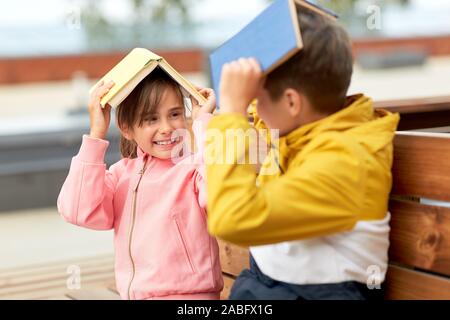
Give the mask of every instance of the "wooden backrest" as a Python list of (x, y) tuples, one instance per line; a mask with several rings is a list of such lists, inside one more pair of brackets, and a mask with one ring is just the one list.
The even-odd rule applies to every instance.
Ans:
[(413, 130), (427, 128), (446, 127), (450, 126), (450, 96), (442, 96), (438, 97), (418, 98), (384, 101), (378, 101), (374, 102), (374, 107), (384, 109), (393, 112), (398, 112), (401, 116), (400, 122), (398, 126), (398, 130)]
[(444, 202), (424, 203), (428, 199), (450, 202), (450, 134), (424, 133), (412, 133), (400, 132), (396, 135), (394, 148), (393, 185), (389, 207), (392, 217), (390, 239), (391, 244), (389, 252), (390, 264), (386, 282), (388, 299), (450, 299), (450, 207), (446, 207)]
[[(391, 226), (389, 258), (390, 262), (386, 282), (386, 299), (450, 299), (450, 209), (444, 206), (424, 204), (420, 202), (420, 198), (425, 198), (443, 201), (450, 201), (450, 134), (398, 132), (394, 142), (393, 185), (389, 207), (391, 214)], [(227, 243), (219, 240), (220, 255), (225, 284), (225, 288), (222, 294), (222, 298), (227, 298), (231, 287), (235, 278), (243, 269), (248, 268), (248, 249)]]

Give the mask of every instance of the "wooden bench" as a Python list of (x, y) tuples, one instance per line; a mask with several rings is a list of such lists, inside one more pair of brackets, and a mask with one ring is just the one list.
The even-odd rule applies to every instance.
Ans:
[[(28, 299), (39, 299), (78, 300), (113, 300), (120, 299), (115, 287), (114, 268), (114, 256), (109, 255), (86, 258), (74, 259), (70, 260), (23, 267), (5, 270), (0, 270), (0, 299), (17, 299), (21, 300)], [(76, 273), (70, 270), (71, 265), (80, 270), (80, 288), (79, 288), (68, 286), (68, 281), (71, 275)]]
[[(394, 143), (393, 186), (389, 207), (392, 216), (391, 221), (389, 260), (389, 267), (386, 279), (386, 299), (450, 299), (450, 207), (445, 207), (446, 203), (424, 204), (424, 198), (446, 202), (450, 202), (450, 134), (397, 132)], [(231, 287), (236, 277), (243, 269), (248, 268), (248, 249), (220, 241), (220, 255), (225, 284), (225, 288), (222, 294), (223, 299), (227, 299)]]

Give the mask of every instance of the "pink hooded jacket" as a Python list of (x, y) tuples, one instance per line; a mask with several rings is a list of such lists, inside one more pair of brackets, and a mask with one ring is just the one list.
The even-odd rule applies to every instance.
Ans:
[(203, 161), (192, 161), (201, 159), (204, 132), (211, 115), (203, 115), (192, 124), (199, 150), (198, 155), (190, 155), (174, 165), (171, 159), (164, 160), (150, 156), (138, 148), (138, 157), (134, 159), (125, 158), (114, 164), (107, 171), (104, 158), (109, 142), (84, 135), (79, 153), (72, 159), (69, 173), (60, 192), (57, 203), (58, 210), (64, 219), (73, 224), (91, 229), (104, 230), (114, 229), (115, 263), (116, 287), (122, 299), (143, 299), (163, 297), (168, 298), (179, 296), (189, 299), (197, 294), (204, 294), (218, 297), (223, 285), (217, 241), (207, 233), (206, 210), (206, 188), (204, 174)]

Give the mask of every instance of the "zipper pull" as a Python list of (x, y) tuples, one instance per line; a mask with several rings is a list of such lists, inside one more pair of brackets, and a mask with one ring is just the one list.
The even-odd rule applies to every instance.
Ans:
[(133, 188), (133, 191), (136, 192), (143, 177), (144, 173), (146, 169), (147, 163), (148, 158), (146, 157), (144, 160), (144, 166), (139, 170), (138, 175), (139, 177), (137, 178)]
[(144, 160), (144, 164), (142, 168), (142, 169), (137, 173), (142, 176), (144, 173), (145, 172), (148, 160), (148, 155), (145, 155)]

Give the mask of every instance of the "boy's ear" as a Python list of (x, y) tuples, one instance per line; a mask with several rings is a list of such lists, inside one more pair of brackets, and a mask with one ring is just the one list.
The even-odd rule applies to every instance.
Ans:
[(286, 107), (291, 116), (294, 117), (298, 116), (302, 110), (302, 101), (301, 94), (296, 90), (291, 88), (287, 88), (284, 93), (284, 98)]

